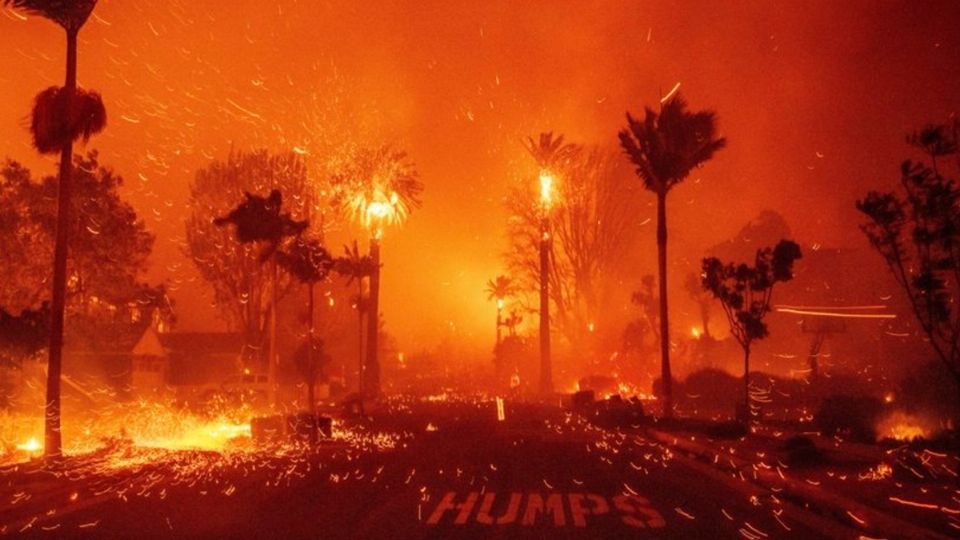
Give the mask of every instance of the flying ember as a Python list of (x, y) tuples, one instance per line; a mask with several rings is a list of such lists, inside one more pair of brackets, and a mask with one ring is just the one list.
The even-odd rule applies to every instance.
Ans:
[(284, 0), (253, 2), (130, 0), (0, 0), (6, 55), (0, 55), (0, 533), (13, 538), (428, 538), (953, 539), (960, 530), (960, 73), (960, 3), (856, 0), (803, 6), (760, 2), (533, 2)]

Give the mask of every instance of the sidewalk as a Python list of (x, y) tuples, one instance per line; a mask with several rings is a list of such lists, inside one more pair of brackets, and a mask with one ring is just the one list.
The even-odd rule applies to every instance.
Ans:
[[(756, 440), (752, 434), (745, 439), (746, 444), (737, 445), (741, 440), (722, 441), (709, 439), (703, 435), (680, 431), (668, 432), (648, 427), (639, 430), (652, 440), (678, 450), (731, 475), (731, 482), (750, 482), (810, 511), (837, 521), (870, 537), (914, 539), (948, 539), (960, 534), (956, 518), (960, 516), (960, 492), (952, 486), (939, 486), (944, 492), (940, 502), (929, 502), (932, 484), (921, 485), (918, 490), (927, 498), (901, 494), (904, 486), (888, 478), (860, 477), (854, 470), (871, 470), (866, 464), (875, 461), (874, 467), (882, 461), (883, 449), (867, 445), (852, 445), (848, 448), (831, 448), (818, 436), (817, 446), (835, 460), (839, 457), (851, 459), (847, 464), (834, 462), (830, 465), (791, 468), (771, 450), (777, 447), (768, 440)], [(931, 516), (946, 518), (936, 523)]]

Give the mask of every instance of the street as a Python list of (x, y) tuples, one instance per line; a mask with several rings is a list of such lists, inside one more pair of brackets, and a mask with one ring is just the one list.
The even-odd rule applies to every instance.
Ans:
[(45, 474), (6, 470), (1, 498), (8, 503), (3, 532), (28, 537), (67, 538), (173, 537), (292, 538), (823, 538), (845, 532), (774, 498), (639, 436), (602, 431), (556, 408), (507, 404), (505, 421), (497, 422), (494, 401), (396, 401), (372, 421), (370, 431), (349, 441), (337, 441), (314, 452), (285, 450), (276, 454), (261, 451), (215, 454), (164, 451), (145, 460), (129, 449), (126, 463), (113, 455), (105, 464), (80, 466), (65, 474), (66, 482), (53, 489)]

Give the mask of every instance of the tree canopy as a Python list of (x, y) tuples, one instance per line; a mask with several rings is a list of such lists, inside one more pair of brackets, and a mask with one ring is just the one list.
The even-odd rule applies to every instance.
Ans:
[[(240, 201), (249, 201), (248, 194), (269, 202), (273, 189), (283, 193), (287, 201), (288, 220), (295, 221), (307, 219), (314, 203), (307, 182), (306, 168), (301, 158), (296, 153), (270, 154), (265, 149), (250, 152), (234, 151), (223, 161), (216, 161), (198, 172), (191, 186), (189, 204), (191, 212), (185, 223), (186, 239), (185, 253), (193, 260), (201, 276), (214, 292), (214, 302), (224, 320), (245, 335), (248, 345), (259, 346), (267, 324), (270, 304), (270, 271), (261, 263), (262, 251), (256, 243), (237, 243), (233, 228), (216, 226), (215, 219), (230, 215)], [(279, 298), (283, 298), (291, 288), (292, 281), (288, 271), (280, 268)]]
[[(127, 326), (146, 320), (153, 308), (161, 309), (168, 318), (172, 316), (165, 288), (146, 284), (143, 279), (155, 239), (133, 207), (119, 196), (123, 178), (101, 164), (96, 150), (84, 156), (75, 155), (74, 193), (70, 227), (71, 243), (68, 261), (67, 288), (68, 331), (76, 342), (84, 336), (91, 338), (109, 325), (122, 334)], [(5, 209), (0, 220), (0, 265), (4, 268), (6, 283), (0, 290), (0, 306), (11, 313), (37, 309), (49, 300), (54, 238), (57, 216), (57, 179), (52, 175), (36, 181), (28, 169), (9, 159), (0, 170), (0, 207)]]

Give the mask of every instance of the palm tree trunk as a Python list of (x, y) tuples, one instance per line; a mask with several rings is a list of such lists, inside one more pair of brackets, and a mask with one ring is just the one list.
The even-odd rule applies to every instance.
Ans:
[(367, 342), (366, 359), (364, 375), (364, 388), (366, 397), (377, 397), (380, 393), (380, 369), (378, 357), (379, 311), (380, 261), (380, 244), (378, 239), (372, 238), (370, 244), (370, 255), (372, 262), (372, 271), (370, 277), (369, 304), (367, 314)]
[(306, 371), (308, 375), (307, 379), (307, 409), (311, 416), (311, 424), (312, 426), (309, 437), (310, 444), (317, 443), (317, 437), (318, 419), (316, 413), (315, 387), (317, 376), (314, 361), (314, 339), (315, 331), (314, 308), (314, 283), (310, 282), (308, 286), (309, 297), (308, 306), (309, 331), (308, 336), (307, 359), (307, 367)]
[(278, 266), (276, 258), (276, 252), (273, 253), (271, 264), (271, 302), (270, 325), (269, 331), (270, 335), (270, 342), (268, 352), (268, 367), (269, 399), (270, 405), (276, 409), (278, 406), (278, 395), (277, 336), (277, 315), (278, 285)]
[(502, 309), (498, 307), (497, 309), (496, 330), (496, 345), (499, 346), (501, 342), (501, 334), (502, 318), (501, 313)]
[(540, 390), (544, 395), (553, 391), (551, 356), (549, 300), (549, 256), (550, 238), (549, 223), (546, 217), (542, 219), (541, 226), (540, 256)]
[(659, 287), (660, 314), (661, 377), (663, 388), (663, 413), (665, 417), (673, 417), (672, 379), (669, 354), (670, 350), (667, 287), (667, 234), (665, 194), (664, 192), (658, 195), (657, 208), (657, 232)]
[(357, 392), (359, 396), (363, 396), (364, 361), (365, 361), (363, 346), (364, 339), (363, 330), (363, 320), (365, 307), (363, 305), (363, 296), (362, 292), (363, 288), (362, 276), (358, 281), (357, 311), (358, 315), (358, 378), (357, 382), (358, 388)]
[(745, 424), (749, 424), (751, 416), (749, 384), (749, 376), (750, 372), (749, 368), (750, 350), (749, 346), (744, 348), (744, 406), (743, 413), (744, 415), (743, 420)]
[[(68, 247), (71, 218), (72, 176), (72, 139), (68, 138), (62, 149), (59, 167), (58, 204), (52, 290), (52, 315), (49, 342), (45, 418), (44, 455), (49, 460), (58, 460), (62, 455), (61, 412), (61, 384), (62, 358)], [(65, 87), (70, 105), (76, 89), (77, 51), (77, 32), (68, 30)]]

